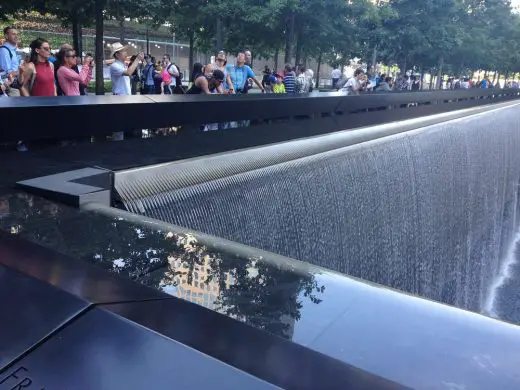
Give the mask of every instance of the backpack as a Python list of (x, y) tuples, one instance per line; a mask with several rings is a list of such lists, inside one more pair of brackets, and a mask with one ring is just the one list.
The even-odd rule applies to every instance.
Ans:
[(0, 46), (0, 49), (4, 49), (8, 51), (11, 61), (13, 59), (13, 55), (10, 49), (5, 46), (1, 45), (3, 46)]
[(151, 65), (147, 65), (147, 67), (142, 73), (141, 78), (141, 82), (145, 84), (146, 84), (148, 77), (150, 73), (150, 72), (154, 70), (154, 68), (153, 64), (149, 64)]
[(335, 88), (339, 90), (343, 88), (348, 81), (348, 78), (344, 77), (340, 78), (336, 84)]
[(167, 67), (168, 74), (169, 72), (170, 74), (170, 69), (173, 65), (174, 66), (177, 68), (179, 76), (175, 77), (177, 87), (178, 86), (182, 86), (183, 74), (180, 70), (180, 69), (176, 64), (172, 63)]

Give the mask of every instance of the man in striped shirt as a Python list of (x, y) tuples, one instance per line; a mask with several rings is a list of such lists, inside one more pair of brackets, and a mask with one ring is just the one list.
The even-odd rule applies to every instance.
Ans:
[(284, 74), (284, 78), (283, 82), (285, 86), (286, 93), (289, 94), (294, 94), (295, 90), (296, 78), (296, 76), (290, 64), (287, 64), (285, 67)]

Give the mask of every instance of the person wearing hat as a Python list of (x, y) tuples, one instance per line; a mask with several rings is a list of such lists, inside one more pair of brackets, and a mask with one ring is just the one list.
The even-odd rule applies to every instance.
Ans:
[[(129, 67), (126, 66), (125, 61), (128, 57), (127, 52), (128, 46), (125, 46), (118, 42), (117, 42), (112, 45), (111, 57), (115, 60), (110, 67), (110, 72), (112, 84), (112, 91), (113, 95), (131, 95), (131, 83), (130, 78), (133, 74), (144, 57), (144, 53), (139, 53), (133, 62)], [(115, 141), (120, 141), (124, 139), (124, 132), (114, 132), (111, 139)]]
[(110, 72), (112, 83), (112, 91), (114, 95), (131, 95), (131, 87), (130, 78), (144, 58), (144, 53), (139, 53), (133, 62), (129, 67), (126, 66), (125, 61), (128, 57), (127, 52), (128, 46), (125, 46), (118, 42), (117, 42), (112, 45), (112, 50), (111, 55), (115, 60), (110, 67)]
[(224, 73), (219, 69), (215, 69), (210, 77), (202, 73), (195, 79), (192, 86), (187, 92), (187, 94), (212, 94), (219, 90), (221, 85), (224, 81), (225, 77)]

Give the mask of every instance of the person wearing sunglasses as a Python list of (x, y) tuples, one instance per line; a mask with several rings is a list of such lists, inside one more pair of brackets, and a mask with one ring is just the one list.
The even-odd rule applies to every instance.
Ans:
[(88, 56), (84, 59), (82, 68), (79, 74), (74, 71), (73, 69), (77, 64), (78, 59), (75, 50), (68, 48), (62, 48), (58, 54), (57, 57), (61, 65), (57, 72), (57, 79), (64, 96), (80, 96), (80, 84), (87, 85), (92, 78), (92, 66), (93, 58)]
[(223, 92), (232, 93), (234, 88), (229, 89), (228, 86), (230, 85), (232, 86), (231, 80), (227, 72), (226, 68), (227, 62), (226, 53), (223, 51), (219, 51), (215, 58), (215, 62), (211, 64), (206, 65), (205, 70), (205, 75), (210, 78), (215, 70), (219, 70), (223, 72), (224, 76), (224, 82), (220, 85), (218, 89), (218, 93), (225, 93)]
[(38, 38), (30, 43), (30, 49), (31, 49), (29, 62), (23, 66), (23, 83), (20, 91), (22, 96), (57, 96), (54, 78), (54, 66), (49, 60), (51, 53), (51, 49), (48, 41), (42, 38)]

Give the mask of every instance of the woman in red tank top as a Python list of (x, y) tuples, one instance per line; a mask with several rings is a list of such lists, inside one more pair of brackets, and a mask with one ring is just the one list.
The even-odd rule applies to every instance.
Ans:
[(48, 41), (41, 38), (39, 38), (30, 43), (31, 52), (30, 57), (30, 62), (25, 65), (23, 75), (23, 85), (20, 91), (23, 96), (56, 96), (56, 90), (54, 76), (54, 65), (48, 61), (51, 54), (50, 46)]

